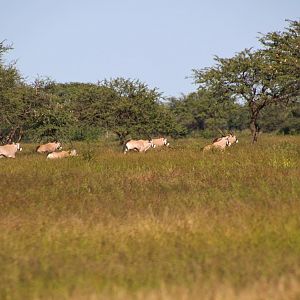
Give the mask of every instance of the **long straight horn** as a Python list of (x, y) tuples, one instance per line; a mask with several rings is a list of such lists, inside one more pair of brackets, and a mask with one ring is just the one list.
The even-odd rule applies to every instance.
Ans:
[(227, 135), (219, 128), (217, 129), (220, 134), (221, 132), (222, 137), (225, 137)]

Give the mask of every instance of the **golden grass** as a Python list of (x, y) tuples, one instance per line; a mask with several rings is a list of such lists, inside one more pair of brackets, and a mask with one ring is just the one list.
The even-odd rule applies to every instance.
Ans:
[(171, 149), (151, 150), (145, 154), (133, 153), (123, 155), (117, 143), (106, 141), (74, 144), (81, 156), (57, 161), (47, 161), (45, 156), (34, 153), (34, 145), (23, 145), (24, 151), (14, 160), (0, 159), (1, 178), (0, 219), (0, 299), (202, 299), (298, 299), (300, 288), (299, 282), (300, 244), (300, 137), (262, 136), (259, 144), (252, 146), (245, 137), (239, 143), (224, 153), (216, 152), (203, 154), (200, 149), (209, 141), (198, 139), (173, 141)]

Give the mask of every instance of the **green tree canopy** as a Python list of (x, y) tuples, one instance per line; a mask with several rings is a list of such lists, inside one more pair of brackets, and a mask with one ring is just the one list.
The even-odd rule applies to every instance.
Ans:
[(212, 67), (199, 70), (193, 70), (194, 79), (199, 88), (208, 91), (221, 102), (235, 102), (242, 101), (248, 104), (250, 115), (250, 127), (253, 138), (253, 142), (257, 141), (258, 131), (258, 118), (262, 109), (274, 103), (286, 103), (299, 97), (299, 51), (294, 51), (300, 47), (299, 30), (299, 22), (291, 22), (289, 28), (284, 33), (270, 33), (262, 37), (261, 40), (265, 48), (261, 50), (254, 51), (250, 49), (245, 49), (231, 58), (225, 58), (215, 57), (216, 65)]
[(4, 60), (4, 55), (13, 47), (5, 45), (3, 40), (0, 44), (0, 105), (1, 109), (0, 114), (0, 140), (3, 142), (12, 142), (17, 131), (21, 132), (20, 131), (18, 119), (18, 113), (22, 106), (22, 102), (20, 98), (20, 91), (23, 86), (21, 77), (14, 63), (6, 64)]
[(219, 133), (220, 130), (224, 131), (229, 129), (232, 130), (236, 129), (240, 130), (244, 129), (244, 123), (247, 116), (242, 112), (243, 108), (241, 105), (231, 102), (221, 102), (210, 93), (205, 90), (199, 90), (198, 92), (194, 92), (179, 98), (170, 98), (170, 109), (176, 117), (177, 123), (182, 125), (189, 134), (195, 131), (201, 131), (202, 135), (211, 137)]

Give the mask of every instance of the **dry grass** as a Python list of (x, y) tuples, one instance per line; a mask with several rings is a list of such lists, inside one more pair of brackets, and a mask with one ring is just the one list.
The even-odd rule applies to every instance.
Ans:
[(93, 144), (79, 143), (75, 145), (81, 156), (58, 161), (46, 161), (45, 157), (34, 153), (34, 145), (23, 145), (25, 151), (19, 154), (15, 160), (0, 159), (1, 178), (0, 223), (0, 299), (120, 299), (299, 299), (300, 295), (300, 213), (300, 137), (263, 136), (255, 148), (245, 139), (224, 153), (214, 152), (203, 155), (200, 150), (208, 141), (195, 139), (175, 141), (171, 149), (155, 150), (143, 154), (133, 153), (124, 156), (116, 143), (103, 141)]

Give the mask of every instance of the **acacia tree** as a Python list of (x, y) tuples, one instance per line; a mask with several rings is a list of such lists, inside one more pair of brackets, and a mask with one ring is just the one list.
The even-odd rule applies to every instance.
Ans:
[(138, 80), (133, 80), (121, 78), (117, 78), (109, 81), (107, 80), (103, 81), (100, 86), (108, 88), (114, 93), (114, 97), (109, 99), (111, 103), (106, 103), (106, 108), (108, 112), (106, 120), (109, 128), (112, 131), (117, 135), (121, 143), (126, 139), (128, 135), (132, 136), (140, 137), (142, 136), (150, 138), (151, 134), (152, 134), (159, 130), (162, 126), (160, 117), (162, 113), (159, 102), (161, 95), (156, 88), (150, 89), (146, 84), (141, 82)]
[(22, 86), (21, 80), (21, 76), (16, 68), (14, 63), (5, 64), (3, 57), (11, 48), (11, 46), (7, 46), (3, 40), (0, 44), (0, 108), (1, 106), (0, 114), (0, 140), (3, 142), (12, 142), (19, 127), (16, 124), (16, 117), (21, 105), (19, 94), (20, 87)]
[(287, 102), (290, 101), (298, 101), (300, 93), (300, 21), (289, 21), (289, 27), (286, 28), (286, 31), (280, 32), (272, 32), (261, 36), (260, 41), (264, 48), (264, 53), (269, 64), (270, 72), (277, 84), (277, 89), (275, 94), (274, 92), (274, 97)]
[(133, 80), (121, 78), (106, 80), (96, 84), (78, 83), (60, 84), (56, 85), (54, 94), (59, 97), (65, 102), (71, 103), (72, 111), (77, 122), (75, 126), (80, 138), (91, 137), (95, 137), (105, 132), (107, 136), (111, 132), (117, 135), (121, 143), (128, 138), (150, 137), (154, 134), (166, 134), (174, 136), (181, 135), (180, 126), (178, 126), (174, 117), (169, 108), (160, 101), (160, 95), (155, 89), (151, 89), (145, 84), (137, 80)]
[(27, 86), (27, 93), (23, 95), (23, 99), (24, 107), (20, 116), (23, 122), (23, 125), (26, 131), (26, 135), (30, 140), (39, 141), (49, 141), (57, 139), (66, 141), (69, 140), (70, 132), (75, 120), (69, 103), (65, 102), (62, 98), (54, 94), (53, 91), (55, 89), (56, 83), (48, 78), (37, 78), (32, 85)]
[(218, 130), (223, 129), (223, 130), (237, 128), (238, 121), (236, 116), (241, 109), (241, 106), (237, 104), (226, 102), (221, 103), (204, 90), (199, 90), (201, 91), (191, 93), (187, 95), (184, 95), (178, 98), (170, 98), (169, 101), (170, 108), (176, 117), (178, 123), (180, 124), (190, 133), (194, 131), (201, 131), (205, 136), (215, 134)]
[(216, 65), (212, 67), (199, 70), (193, 70), (195, 83), (199, 85), (199, 89), (209, 90), (220, 101), (243, 101), (247, 103), (250, 114), (250, 127), (253, 143), (257, 141), (259, 129), (258, 124), (258, 120), (261, 110), (274, 103), (287, 103), (299, 97), (299, 49), (300, 45), (299, 32), (299, 22), (291, 22), (288, 30), (282, 33), (270, 33), (262, 37), (260, 41), (264, 44), (264, 49), (256, 51), (247, 49), (237, 54), (232, 58), (226, 58), (215, 57)]
[(69, 103), (74, 117), (76, 121), (74, 128), (76, 134), (80, 139), (85, 138), (95, 138), (100, 133), (106, 132), (107, 134), (110, 129), (110, 112), (114, 99), (118, 96), (110, 88), (104, 87), (97, 84), (87, 83), (68, 83), (66, 84), (57, 84), (55, 90), (55, 95), (61, 98), (64, 103)]

